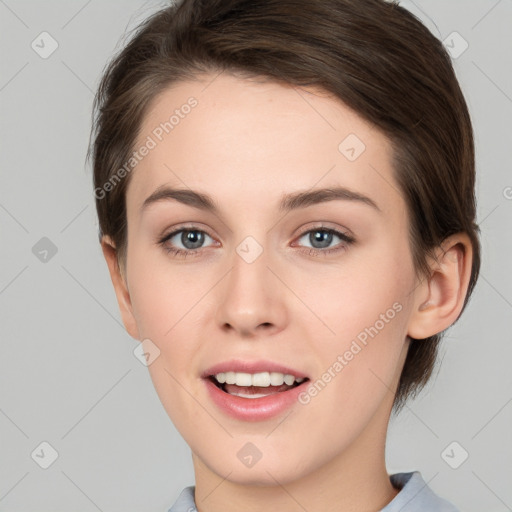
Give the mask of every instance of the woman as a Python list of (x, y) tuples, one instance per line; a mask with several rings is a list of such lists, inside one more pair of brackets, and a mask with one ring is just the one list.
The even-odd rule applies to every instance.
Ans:
[(460, 318), (478, 278), (480, 251), (475, 215), (473, 134), (468, 110), (449, 58), (441, 43), (407, 10), (383, 0), (182, 1), (151, 16), (105, 71), (96, 98), (92, 154), (100, 239), (126, 329), (138, 341), (162, 404), (192, 451), (196, 484), (185, 489), (170, 511), (268, 510), (326, 510), (445, 511), (457, 509), (429, 489), (418, 471), (388, 475), (384, 455), (388, 420), (429, 381), (443, 331)]

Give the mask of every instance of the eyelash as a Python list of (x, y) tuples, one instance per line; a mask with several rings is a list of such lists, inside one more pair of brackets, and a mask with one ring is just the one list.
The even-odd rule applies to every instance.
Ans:
[[(310, 256), (315, 255), (321, 255), (326, 256), (344, 250), (348, 246), (355, 242), (354, 238), (344, 233), (332, 228), (319, 226), (305, 231), (298, 236), (298, 239), (312, 232), (319, 232), (336, 235), (344, 242), (333, 248), (325, 249), (307, 248), (300, 252), (304, 252)], [(204, 248), (194, 249), (179, 249), (168, 245), (167, 242), (176, 235), (183, 232), (197, 232), (205, 234), (211, 238), (213, 238), (205, 231), (193, 226), (188, 226), (177, 229), (166, 235), (157, 242), (163, 247), (167, 254), (171, 254), (175, 257), (180, 257), (195, 256), (200, 254)]]

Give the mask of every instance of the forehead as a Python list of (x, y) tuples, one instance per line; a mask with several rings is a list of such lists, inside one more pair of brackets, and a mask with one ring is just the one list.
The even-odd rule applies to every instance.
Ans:
[(177, 82), (154, 99), (141, 125), (135, 148), (152, 147), (136, 165), (128, 191), (128, 202), (139, 207), (147, 196), (163, 185), (202, 190), (222, 201), (238, 201), (261, 206), (263, 199), (277, 201), (283, 192), (340, 185), (380, 199), (379, 204), (396, 201), (398, 195), (391, 168), (391, 145), (384, 135), (334, 97), (321, 90), (297, 88), (290, 85), (236, 77), (225, 73), (218, 75), (204, 75), (195, 81)]

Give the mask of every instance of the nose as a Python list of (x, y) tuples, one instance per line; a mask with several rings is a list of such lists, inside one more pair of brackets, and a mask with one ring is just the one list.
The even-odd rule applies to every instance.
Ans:
[(284, 329), (288, 321), (288, 310), (286, 306), (286, 291), (281, 281), (276, 276), (276, 268), (269, 269), (269, 260), (265, 250), (252, 262), (247, 261), (235, 251), (231, 261), (231, 270), (223, 281), (219, 291), (219, 299), (217, 313), (217, 322), (221, 329), (227, 332), (232, 331), (240, 337), (253, 337), (263, 334), (276, 334)]

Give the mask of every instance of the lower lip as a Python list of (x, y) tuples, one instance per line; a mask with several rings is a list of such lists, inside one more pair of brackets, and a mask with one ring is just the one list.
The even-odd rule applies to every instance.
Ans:
[(237, 419), (247, 421), (262, 421), (276, 416), (289, 408), (298, 401), (298, 395), (305, 390), (305, 385), (309, 384), (309, 380), (304, 381), (299, 385), (286, 391), (281, 391), (265, 397), (255, 398), (245, 398), (227, 393), (218, 387), (208, 378), (204, 378), (205, 383), (211, 398), (216, 405), (225, 413)]

